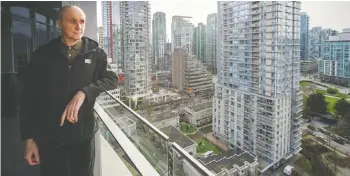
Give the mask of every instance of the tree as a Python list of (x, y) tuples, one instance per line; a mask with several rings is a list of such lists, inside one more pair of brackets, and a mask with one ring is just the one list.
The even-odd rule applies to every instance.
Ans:
[(338, 89), (334, 88), (327, 88), (327, 90), (326, 90), (328, 94), (333, 94), (334, 95), (338, 93)]
[(325, 101), (325, 96), (320, 93), (312, 93), (308, 98), (306, 103), (307, 107), (311, 110), (309, 111), (322, 114), (325, 114), (327, 112), (327, 108), (328, 102)]
[(348, 102), (344, 99), (341, 99), (339, 100), (335, 103), (334, 108), (336, 111), (337, 115), (342, 116), (340, 117), (345, 117), (345, 116), (348, 111), (350, 107), (350, 103)]
[(152, 89), (154, 93), (158, 93), (160, 89), (160, 86), (155, 84), (152, 86)]

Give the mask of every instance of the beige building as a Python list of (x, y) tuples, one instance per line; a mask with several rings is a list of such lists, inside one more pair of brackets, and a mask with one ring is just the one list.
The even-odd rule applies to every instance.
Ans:
[(170, 126), (179, 127), (180, 122), (180, 118), (179, 115), (175, 114), (171, 112), (163, 112), (165, 113), (153, 114), (152, 115), (147, 117), (147, 120), (153, 124), (153, 125), (159, 129)]
[(187, 107), (184, 108), (185, 112), (185, 117), (188, 122), (196, 126), (200, 126), (205, 125), (212, 122), (212, 101), (207, 101), (209, 102), (206, 102)]
[(174, 52), (172, 56), (172, 86), (179, 90), (190, 94), (213, 89), (212, 79), (212, 75), (207, 71), (205, 67), (195, 56), (183, 49), (174, 49)]

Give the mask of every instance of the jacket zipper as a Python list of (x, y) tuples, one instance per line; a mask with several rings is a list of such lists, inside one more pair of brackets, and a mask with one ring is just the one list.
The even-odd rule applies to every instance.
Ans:
[[(68, 91), (69, 91), (71, 87), (72, 75), (72, 66), (75, 60), (79, 58), (77, 57), (83, 57), (88, 54), (94, 51), (95, 51), (95, 49), (93, 50), (88, 52), (82, 55), (78, 55), (73, 61), (71, 61), (70, 65), (68, 62), (68, 73), (69, 71), (68, 77), (69, 75), (68, 82)], [(61, 145), (65, 145), (65, 142), (61, 142)]]
[[(72, 77), (71, 72), (71, 67), (73, 66), (69, 65), (69, 62), (68, 64), (68, 77), (69, 75), (68, 82), (68, 86), (67, 91), (69, 91), (71, 86), (71, 75)], [(64, 144), (65, 146), (65, 142), (61, 142), (62, 147)], [(63, 135), (62, 138), (64, 139)]]

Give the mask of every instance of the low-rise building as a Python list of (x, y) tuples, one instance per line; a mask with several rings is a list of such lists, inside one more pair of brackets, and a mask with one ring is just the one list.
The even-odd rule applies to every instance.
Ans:
[[(124, 115), (124, 110), (123, 108), (109, 107), (110, 108), (105, 108), (106, 112), (112, 119), (119, 128), (125, 132), (128, 136), (132, 136), (136, 131), (136, 124), (135, 119), (133, 119), (127, 115)], [(106, 131), (106, 133), (111, 133), (108, 131)]]
[[(102, 107), (107, 108), (113, 107), (118, 105), (116, 101), (109, 95), (105, 93), (101, 94), (97, 99), (97, 101)], [(115, 90), (106, 91), (112, 94), (114, 98), (120, 99), (120, 89), (113, 89)]]
[(152, 114), (152, 115), (147, 117), (147, 120), (151, 122), (154, 126), (160, 129), (161, 128), (167, 127), (170, 126), (179, 127), (180, 121), (179, 123), (180, 119), (179, 115), (176, 114), (171, 112), (165, 112), (157, 114)]
[(218, 155), (213, 155), (206, 158), (200, 159), (200, 162), (204, 165), (210, 170), (218, 176), (244, 176), (248, 175), (251, 176), (255, 176), (257, 175), (258, 163), (258, 158), (253, 156), (249, 153), (245, 152), (238, 154), (235, 153), (234, 150), (230, 150), (226, 152)]
[(300, 66), (300, 72), (303, 74), (308, 74), (317, 73), (318, 67), (318, 61), (316, 60), (309, 60), (305, 61), (301, 61)]
[(184, 108), (185, 112), (185, 114), (184, 118), (190, 123), (196, 126), (201, 126), (210, 123), (212, 120), (212, 102), (210, 101), (202, 103), (193, 105), (194, 106), (186, 107)]
[(164, 89), (160, 89), (158, 93), (153, 93), (146, 97), (145, 98), (149, 103), (154, 104), (170, 101), (171, 100), (175, 100), (173, 99), (180, 96), (180, 95), (174, 92)]
[(197, 152), (196, 151), (197, 144), (192, 140), (181, 132), (180, 130), (173, 126), (169, 126), (159, 129), (168, 136), (169, 136), (169, 141), (171, 142), (175, 142), (180, 146), (186, 151), (193, 156), (196, 156)]

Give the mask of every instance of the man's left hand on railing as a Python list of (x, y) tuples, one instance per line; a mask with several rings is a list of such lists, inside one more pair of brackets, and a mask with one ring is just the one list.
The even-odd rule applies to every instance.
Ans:
[(70, 102), (66, 107), (64, 112), (63, 113), (61, 117), (61, 121), (60, 126), (63, 126), (65, 119), (66, 119), (70, 122), (74, 124), (74, 123), (78, 122), (78, 113), (80, 108), (84, 101), (86, 97), (86, 94), (82, 91), (78, 91), (71, 101)]

